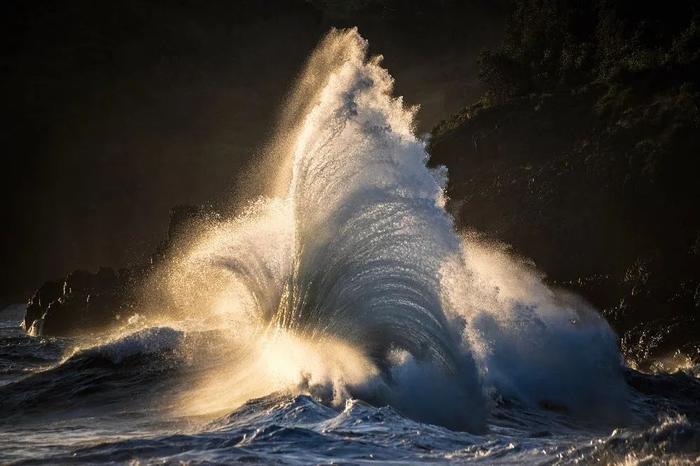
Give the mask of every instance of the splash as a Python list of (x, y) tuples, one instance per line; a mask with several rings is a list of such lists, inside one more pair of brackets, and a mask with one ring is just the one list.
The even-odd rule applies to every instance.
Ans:
[(406, 108), (400, 97), (392, 97), (393, 79), (381, 65), (381, 57), (367, 58), (367, 42), (354, 30), (332, 31), (312, 56), (283, 114), (281, 126), (264, 167), (277, 167), (277, 176), (268, 177), (269, 195), (250, 204), (236, 218), (210, 225), (171, 266), (167, 276), (175, 304), (200, 326), (223, 329), (220, 346), (227, 349), (181, 404), (198, 413), (227, 410), (250, 399), (277, 391), (306, 392), (337, 406), (350, 397), (391, 405), (413, 418), (471, 432), (483, 430), (492, 391), (533, 404), (585, 413), (599, 406), (603, 412), (624, 404), (625, 394), (614, 336), (603, 320), (583, 303), (546, 287), (538, 274), (497, 247), (458, 234), (444, 207), (445, 168), (428, 169), (426, 146), (412, 131), (416, 108)]

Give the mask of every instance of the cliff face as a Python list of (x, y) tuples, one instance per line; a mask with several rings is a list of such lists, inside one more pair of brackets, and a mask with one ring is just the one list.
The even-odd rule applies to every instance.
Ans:
[(432, 162), (449, 167), (451, 207), (463, 227), (476, 229), (512, 245), (516, 252), (533, 259), (554, 284), (574, 289), (598, 306), (621, 336), (623, 349), (628, 357), (641, 365), (679, 349), (697, 359), (700, 339), (700, 187), (696, 179), (700, 165), (700, 11), (688, 1), (671, 12), (634, 7), (632, 2), (518, 1), (502, 48), (481, 55), (482, 78), (488, 90), (481, 101), (434, 128), (431, 143)]

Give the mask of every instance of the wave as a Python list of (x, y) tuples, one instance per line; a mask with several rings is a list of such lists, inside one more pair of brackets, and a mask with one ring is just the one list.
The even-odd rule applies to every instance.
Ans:
[(663, 416), (657, 423), (642, 430), (617, 429), (607, 437), (582, 447), (573, 447), (562, 456), (573, 462), (611, 464), (658, 464), (691, 465), (696, 464), (700, 458), (697, 454), (700, 450), (700, 424), (690, 421), (683, 415)]
[[(510, 425), (491, 418), (495, 430), (487, 437), (451, 431), (443, 427), (413, 421), (389, 406), (377, 407), (356, 399), (348, 399), (340, 409), (332, 409), (309, 395), (271, 394), (262, 398), (250, 400), (228, 415), (196, 429), (155, 434), (142, 438), (119, 438), (81, 447), (44, 459), (59, 463), (70, 462), (87, 463), (145, 461), (224, 463), (241, 462), (278, 462), (283, 455), (285, 463), (300, 464), (337, 460), (354, 463), (374, 462), (394, 464), (398, 462), (468, 462), (548, 463), (599, 462), (609, 464), (648, 462), (664, 464), (694, 464), (700, 444), (700, 430), (697, 423), (683, 416), (666, 416), (641, 429), (618, 428), (610, 434), (583, 434), (578, 430), (561, 428), (558, 436), (547, 430), (535, 430), (538, 422), (525, 422), (519, 426)], [(549, 421), (545, 426), (553, 428)]]
[(85, 349), (73, 349), (70, 355), (42, 370), (32, 372), (20, 379), (0, 387), (0, 409), (5, 415), (3, 422), (13, 422), (14, 419), (36, 414), (47, 416), (51, 413), (69, 413), (79, 407), (78, 412), (95, 408), (102, 413), (110, 409), (119, 410), (137, 398), (140, 403), (163, 395), (163, 388), (181, 369), (184, 356), (179, 352), (184, 336), (182, 332), (166, 327), (153, 327), (125, 335)]
[(354, 30), (332, 31), (313, 54), (290, 97), (266, 166), (277, 168), (268, 196), (254, 200), (232, 219), (212, 221), (176, 249), (167, 266), (154, 276), (152, 291), (168, 290), (172, 313), (132, 319), (114, 334), (82, 340), (36, 338), (20, 332), (14, 313), (0, 332), (0, 370), (22, 369), (0, 387), (0, 462), (89, 463), (138, 461), (235, 463), (403, 462), (616, 463), (661, 462), (694, 464), (700, 447), (698, 370), (675, 358), (661, 366), (685, 369), (672, 374), (644, 374), (625, 368), (613, 332), (597, 311), (577, 296), (548, 286), (534, 265), (475, 233), (459, 233), (445, 207), (446, 169), (428, 169), (426, 146), (413, 132), (414, 110), (392, 95), (393, 81), (378, 57), (367, 58), (367, 42)]
[(194, 411), (221, 412), (277, 390), (311, 393), (337, 406), (353, 397), (380, 404), (389, 404), (415, 419), (473, 432), (483, 430), (493, 395), (515, 398), (534, 406), (616, 423), (627, 416), (628, 395), (614, 333), (596, 311), (578, 298), (547, 287), (535, 269), (500, 246), (457, 232), (445, 206), (446, 168), (428, 169), (426, 146), (413, 132), (415, 109), (405, 107), (400, 97), (392, 97), (393, 79), (381, 65), (381, 57), (367, 58), (367, 43), (355, 30), (332, 31), (312, 56), (284, 115), (295, 115), (281, 131), (284, 149), (271, 152), (279, 169), (274, 186), (286, 186), (281, 195), (259, 198), (233, 219), (212, 224), (202, 233), (193, 233), (191, 245), (175, 258), (165, 273), (174, 304), (200, 324), (229, 330), (222, 344), (238, 348), (235, 361), (221, 361), (223, 366), (192, 385), (199, 387), (182, 402)]

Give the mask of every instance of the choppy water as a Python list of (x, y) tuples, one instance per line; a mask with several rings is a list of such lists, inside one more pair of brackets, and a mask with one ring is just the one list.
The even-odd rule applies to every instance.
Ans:
[[(514, 464), (624, 463), (629, 464), (695, 464), (700, 456), (700, 381), (688, 374), (646, 375), (628, 371), (625, 378), (633, 389), (632, 402), (638, 419), (624, 427), (585, 425), (561, 412), (525, 406), (514, 400), (497, 399), (488, 418), (488, 433), (471, 434), (411, 420), (390, 406), (375, 406), (351, 397), (341, 406), (328, 406), (309, 394), (275, 393), (255, 399), (213, 419), (176, 415), (168, 401), (187, 388), (180, 381), (201, 370), (210, 356), (210, 335), (188, 334), (164, 326), (140, 331), (74, 353), (75, 344), (89, 345), (93, 342), (27, 336), (19, 326), (21, 310), (0, 313), (0, 352), (4, 385), (0, 389), (0, 464), (124, 463), (128, 462), (210, 464), (214, 463), (337, 464), (451, 462)], [(185, 340), (197, 347), (195, 354), (180, 351)]]
[(236, 218), (213, 221), (192, 232), (153, 275), (145, 291), (141, 316), (110, 332), (73, 339), (28, 336), (19, 327), (22, 308), (4, 311), (0, 336), (0, 462), (93, 463), (350, 463), (478, 462), (487, 463), (696, 462), (700, 453), (699, 407), (700, 385), (691, 373), (644, 375), (625, 368), (612, 330), (594, 309), (577, 297), (546, 286), (541, 276), (528, 262), (512, 256), (505, 247), (456, 230), (444, 206), (445, 168), (428, 169), (425, 143), (413, 134), (414, 111), (392, 95), (393, 80), (377, 58), (366, 58), (367, 44), (355, 30), (332, 32), (313, 55), (289, 99), (268, 156), (268, 194), (244, 207)]

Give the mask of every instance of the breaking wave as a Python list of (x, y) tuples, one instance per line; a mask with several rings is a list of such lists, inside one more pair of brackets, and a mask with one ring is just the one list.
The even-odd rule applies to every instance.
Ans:
[(229, 463), (243, 462), (304, 464), (333, 462), (364, 463), (462, 462), (559, 464), (599, 462), (609, 464), (697, 464), (700, 447), (700, 384), (696, 368), (676, 358), (663, 363), (678, 370), (646, 374), (624, 367), (612, 330), (596, 311), (577, 296), (549, 287), (531, 263), (472, 232), (458, 232), (445, 208), (446, 169), (429, 167), (426, 146), (413, 132), (414, 110), (392, 95), (392, 78), (381, 66), (381, 57), (367, 58), (367, 44), (355, 30), (332, 31), (313, 54), (290, 95), (262, 168), (267, 177), (256, 179), (268, 192), (239, 209), (237, 216), (199, 221), (150, 279), (138, 312), (122, 328), (106, 334), (56, 338), (29, 335), (20, 328), (21, 306), (0, 315), (0, 462), (13, 464), (146, 462)]
[(576, 415), (620, 421), (626, 414), (626, 390), (614, 334), (602, 318), (580, 299), (546, 287), (537, 271), (502, 247), (456, 231), (451, 217), (445, 210), (446, 168), (427, 168), (426, 144), (413, 133), (415, 108), (406, 108), (401, 98), (392, 96), (393, 79), (381, 65), (381, 57), (367, 58), (367, 42), (354, 30), (332, 31), (311, 58), (292, 95), (266, 167), (278, 167), (268, 195), (250, 203), (234, 220), (212, 222), (168, 268), (167, 279), (174, 303), (199, 325), (228, 329), (220, 344), (235, 349), (236, 355), (199, 380), (182, 404), (194, 412), (224, 412), (252, 398), (282, 390), (309, 393), (338, 406), (351, 397), (392, 406), (413, 418), (462, 430), (483, 431), (493, 394)]

